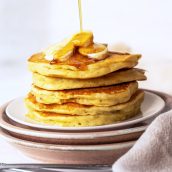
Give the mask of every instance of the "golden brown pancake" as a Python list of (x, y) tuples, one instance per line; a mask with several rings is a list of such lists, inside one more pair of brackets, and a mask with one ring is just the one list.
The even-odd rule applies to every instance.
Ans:
[(144, 70), (134, 68), (134, 69), (123, 70), (117, 71), (101, 77), (97, 78), (81, 80), (82, 79), (69, 79), (53, 77), (48, 77), (41, 75), (37, 73), (33, 73), (33, 84), (36, 86), (46, 90), (59, 90), (70, 89), (83, 88), (87, 88), (96, 87), (113, 85), (122, 83), (127, 82), (139, 80), (145, 80), (146, 78), (146, 76), (144, 74)]
[(77, 89), (71, 90), (51, 91), (45, 90), (40, 88), (33, 85), (31, 91), (32, 94), (34, 95), (37, 102), (45, 104), (55, 104), (53, 103), (60, 104), (69, 103), (74, 102), (75, 103), (87, 105), (104, 106), (110, 106), (125, 102), (127, 102), (136, 91), (137, 91), (138, 87), (138, 83), (136, 82), (128, 82), (130, 83), (125, 83), (112, 86), (101, 87), (93, 88)]
[(142, 55), (136, 54), (125, 54), (115, 53), (109, 52), (107, 58), (100, 60), (91, 59), (85, 56), (76, 53), (68, 59), (67, 60), (62, 62), (60, 61), (56, 61), (56, 63), (52, 64), (48, 61), (45, 58), (45, 54), (43, 53), (39, 53), (34, 55), (29, 58), (28, 63), (28, 64), (30, 71), (38, 73), (42, 75), (49, 76), (54, 76), (64, 78), (85, 79), (94, 78), (106, 75), (106, 74), (125, 68), (131, 68), (137, 65), (138, 61), (141, 56)]
[(110, 124), (128, 119), (136, 115), (140, 112), (140, 106), (143, 100), (144, 96), (143, 90), (136, 93), (136, 94), (133, 98), (132, 96), (132, 100), (126, 104), (116, 105), (119, 107), (112, 113), (110, 113), (106, 112), (100, 115), (72, 115), (62, 114), (51, 112), (44, 112), (33, 110), (29, 105), (29, 111), (27, 115), (29, 121), (30, 120), (35, 122), (43, 123), (51, 125), (65, 126), (70, 127), (74, 127), (83, 126), (81, 127), (88, 126), (94, 126)]
[(34, 109), (36, 111), (45, 112), (49, 112), (62, 114), (75, 115), (97, 115), (110, 114), (114, 114), (115, 111), (128, 110), (135, 104), (138, 100), (143, 99), (143, 91), (139, 90), (134, 94), (128, 102), (119, 104), (112, 106), (101, 106), (83, 105), (75, 103), (66, 103), (59, 105), (61, 104), (46, 104), (38, 103), (33, 95), (32, 96), (31, 92), (25, 100), (25, 102), (26, 106), (30, 109)]

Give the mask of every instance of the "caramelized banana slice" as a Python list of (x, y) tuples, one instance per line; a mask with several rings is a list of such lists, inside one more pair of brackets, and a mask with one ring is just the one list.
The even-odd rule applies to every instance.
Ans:
[(88, 46), (93, 43), (93, 33), (91, 32), (80, 32), (72, 36), (72, 38), (64, 40), (64, 41), (58, 44), (56, 44), (46, 49), (44, 52), (46, 56), (45, 57), (46, 59), (51, 61), (54, 60), (64, 61), (65, 60), (68, 58), (73, 54), (75, 47), (83, 47)]
[(73, 42), (75, 46), (84, 47), (91, 45), (93, 42), (93, 33), (92, 32), (84, 31), (85, 32), (80, 32), (76, 34), (72, 37), (72, 42)]
[(54, 56), (54, 60), (59, 60), (63, 61), (70, 57), (73, 53), (74, 49), (74, 45), (70, 42), (63, 47), (56, 51), (55, 50)]
[(74, 49), (74, 44), (68, 39), (67, 39), (62, 42), (54, 45), (46, 49), (44, 52), (46, 56), (45, 57), (46, 59), (51, 61), (52, 60), (58, 60), (63, 61), (70, 57), (73, 53)]
[(93, 44), (87, 47), (80, 47), (78, 51), (79, 51), (80, 54), (87, 56), (91, 58), (98, 59), (98, 60), (102, 59), (106, 57), (108, 51), (107, 46), (106, 46), (102, 44)]

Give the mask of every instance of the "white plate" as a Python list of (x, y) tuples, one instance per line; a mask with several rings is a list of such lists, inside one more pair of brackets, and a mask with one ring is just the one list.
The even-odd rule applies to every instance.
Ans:
[(63, 127), (55, 125), (51, 125), (41, 124), (34, 122), (31, 123), (31, 122), (26, 121), (26, 119), (25, 115), (27, 112), (27, 110), (24, 104), (23, 100), (24, 98), (23, 97), (17, 98), (14, 100), (7, 106), (6, 111), (7, 116), (14, 121), (27, 126), (38, 128), (47, 129), (66, 130), (92, 130), (99, 129), (118, 128), (125, 127), (131, 125), (141, 122), (142, 122), (155, 116), (156, 115), (164, 108), (165, 104), (164, 100), (159, 96), (153, 93), (146, 91), (145, 92), (145, 96), (144, 101), (141, 106), (141, 111), (142, 113), (134, 117), (124, 121), (118, 123), (107, 125), (98, 126), (88, 127)]

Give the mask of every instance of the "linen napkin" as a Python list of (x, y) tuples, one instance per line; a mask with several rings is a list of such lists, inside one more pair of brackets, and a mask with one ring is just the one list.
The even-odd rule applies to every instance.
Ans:
[(113, 164), (113, 172), (172, 172), (172, 110), (168, 111), (169, 112), (164, 113), (159, 116), (154, 120), (132, 148), (118, 160)]

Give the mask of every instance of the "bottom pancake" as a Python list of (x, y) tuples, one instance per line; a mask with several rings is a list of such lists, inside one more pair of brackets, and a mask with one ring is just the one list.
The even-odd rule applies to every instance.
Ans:
[(34, 109), (35, 111), (46, 112), (50, 112), (60, 114), (77, 115), (81, 116), (82, 115), (93, 115), (114, 114), (114, 112), (119, 111), (127, 110), (131, 108), (135, 103), (143, 99), (143, 91), (139, 90), (130, 98), (130, 100), (124, 103), (119, 104), (112, 106), (97, 106), (83, 105), (75, 103), (54, 104), (46, 104), (38, 103), (35, 98), (32, 94), (29, 94), (27, 98), (25, 100), (26, 107), (27, 107), (30, 109)]
[(45, 124), (62, 126), (69, 127), (80, 127), (93, 126), (97, 126), (111, 124), (125, 120), (137, 115), (140, 111), (140, 107), (143, 100), (144, 96), (143, 92), (140, 92), (139, 97), (141, 97), (134, 102), (130, 107), (120, 110), (114, 111), (113, 114), (109, 114), (107, 113), (99, 115), (69, 115), (56, 113), (50, 112), (44, 112), (33, 110), (32, 108), (28, 108), (29, 111), (27, 115), (26, 115), (28, 120), (30, 121), (34, 121), (39, 123), (43, 123)]

